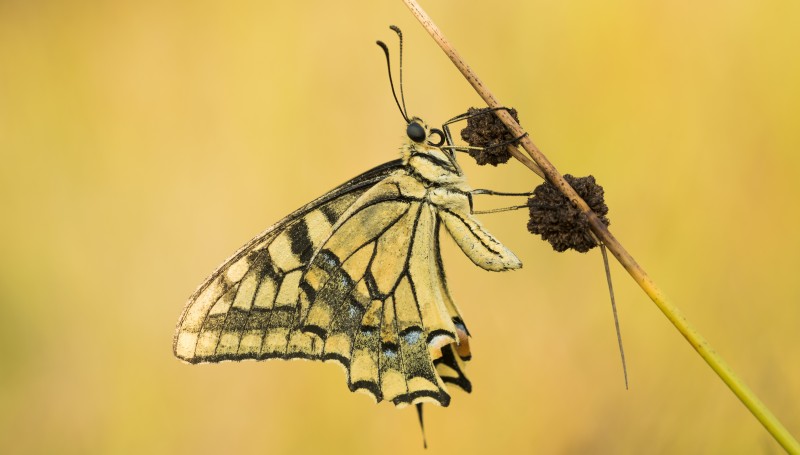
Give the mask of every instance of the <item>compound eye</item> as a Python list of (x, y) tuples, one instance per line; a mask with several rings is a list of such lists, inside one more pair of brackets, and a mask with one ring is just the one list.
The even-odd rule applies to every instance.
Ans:
[(407, 134), (410, 139), (416, 143), (420, 143), (424, 141), (426, 137), (425, 129), (417, 122), (413, 122), (408, 125), (407, 130)]

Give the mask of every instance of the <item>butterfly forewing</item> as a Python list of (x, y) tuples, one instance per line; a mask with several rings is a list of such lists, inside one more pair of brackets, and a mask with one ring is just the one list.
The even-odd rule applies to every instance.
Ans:
[(173, 345), (176, 356), (190, 362), (212, 362), (229, 359), (283, 357), (289, 354), (279, 348), (281, 337), (285, 340), (292, 325), (296, 323), (299, 310), (297, 304), (298, 288), (303, 271), (319, 245), (330, 236), (332, 228), (344, 212), (365, 192), (401, 166), (399, 159), (377, 167), (353, 179), (291, 214), (252, 240), (231, 257), (202, 284), (189, 300), (179, 321)]

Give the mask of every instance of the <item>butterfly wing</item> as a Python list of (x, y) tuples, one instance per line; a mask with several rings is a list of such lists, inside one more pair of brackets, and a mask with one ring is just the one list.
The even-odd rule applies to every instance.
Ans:
[(217, 269), (197, 290), (190, 298), (179, 320), (172, 347), (176, 356), (191, 363), (278, 357), (290, 357), (291, 353), (277, 353), (272, 348), (274, 339), (294, 323), (297, 310), (298, 287), (302, 274), (315, 251), (330, 235), (333, 227), (345, 211), (367, 191), (402, 166), (400, 159), (377, 167), (349, 181), (294, 212), (250, 241)]
[(381, 182), (364, 194), (340, 219), (330, 236), (312, 259), (300, 282), (300, 325), (278, 349), (301, 353), (308, 357), (337, 361), (347, 369), (349, 389), (367, 392), (378, 401), (387, 400), (399, 406), (427, 401), (447, 406), (451, 399), (444, 382), (451, 383), (467, 391), (472, 390), (469, 381), (463, 373), (463, 365), (470, 357), (467, 331), (447, 290), (439, 251), (438, 236), (440, 221), (437, 209), (416, 191), (421, 183), (407, 175), (395, 175)]

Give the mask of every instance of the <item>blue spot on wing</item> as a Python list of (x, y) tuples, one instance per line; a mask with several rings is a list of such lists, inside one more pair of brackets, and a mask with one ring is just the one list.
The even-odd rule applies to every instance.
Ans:
[(420, 340), (422, 332), (419, 328), (410, 328), (406, 333), (402, 335), (406, 343), (412, 345), (416, 343)]

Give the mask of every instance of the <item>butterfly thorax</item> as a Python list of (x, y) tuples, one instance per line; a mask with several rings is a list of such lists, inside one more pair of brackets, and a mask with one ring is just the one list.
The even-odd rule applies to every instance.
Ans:
[(410, 141), (402, 148), (403, 161), (415, 174), (424, 180), (434, 185), (451, 184), (457, 184), (464, 182), (464, 178), (459, 169), (455, 168), (447, 155), (441, 149), (424, 145), (411, 143)]
[[(410, 138), (406, 140), (401, 149), (402, 161), (413, 175), (431, 186), (454, 186), (460, 190), (465, 182), (463, 174), (452, 153), (432, 144), (429, 140), (432, 132), (423, 121), (415, 117), (413, 121), (424, 128), (426, 139), (420, 142), (416, 142)], [(466, 186), (463, 190), (469, 190)]]

